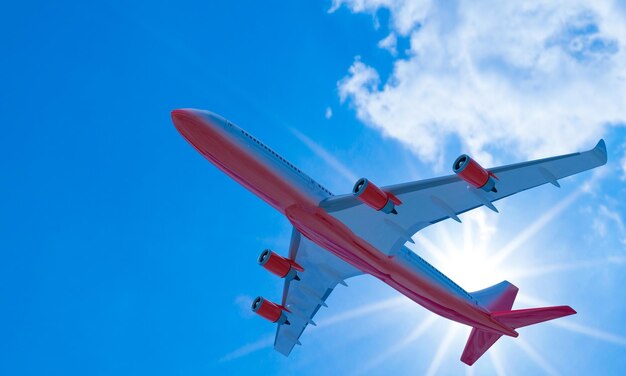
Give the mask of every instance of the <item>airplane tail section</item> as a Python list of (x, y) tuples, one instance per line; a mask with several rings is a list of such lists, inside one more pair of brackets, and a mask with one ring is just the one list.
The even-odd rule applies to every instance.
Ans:
[[(571, 307), (567, 306), (546, 307), (529, 309), (511, 310), (514, 301), (518, 291), (517, 287), (506, 281), (488, 288), (471, 294), (479, 301), (479, 303), (491, 311), (492, 317), (501, 322), (501, 323), (514, 329), (574, 314), (577, 313)], [(469, 365), (473, 365), (502, 335), (474, 328), (473, 327), (460, 360)]]

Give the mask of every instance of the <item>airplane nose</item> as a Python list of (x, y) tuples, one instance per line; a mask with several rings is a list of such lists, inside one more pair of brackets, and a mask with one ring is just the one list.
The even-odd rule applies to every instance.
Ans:
[(189, 110), (185, 109), (176, 109), (172, 111), (171, 112), (171, 116), (173, 120), (175, 120), (179, 119), (189, 112)]
[(191, 109), (176, 109), (171, 112), (171, 117), (175, 127), (184, 138), (198, 150), (204, 154), (209, 153), (210, 150), (214, 148), (221, 138), (221, 133), (219, 130), (220, 120), (218, 116), (206, 111)]
[(196, 136), (203, 133), (211, 132), (212, 125), (213, 122), (206, 118), (203, 111), (192, 109), (176, 109), (171, 112), (171, 117), (175, 127), (183, 137), (190, 141)]
[(196, 125), (196, 126), (201, 124), (207, 127), (214, 127), (223, 128), (226, 121), (223, 117), (208, 111), (186, 108), (184, 109), (176, 109), (171, 112), (171, 118), (177, 130), (181, 131), (187, 129), (191, 126)]
[(190, 124), (195, 116), (195, 110), (189, 109), (176, 109), (171, 112), (171, 117), (175, 127), (180, 133), (184, 135), (184, 131), (188, 129)]

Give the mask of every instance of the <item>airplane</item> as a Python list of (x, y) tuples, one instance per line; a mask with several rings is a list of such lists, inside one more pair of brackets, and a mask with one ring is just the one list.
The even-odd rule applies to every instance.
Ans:
[(460, 214), (483, 206), (498, 213), (493, 202), (522, 191), (549, 183), (559, 188), (559, 179), (607, 164), (606, 144), (602, 139), (589, 151), (486, 169), (468, 155), (462, 155), (453, 162), (453, 175), (382, 187), (365, 178), (356, 181), (351, 193), (335, 195), (249, 133), (219, 115), (207, 111), (192, 109), (176, 109), (170, 113), (176, 129), (196, 150), (219, 169), (284, 215), (294, 225), (287, 257), (270, 250), (263, 250), (257, 262), (270, 272), (285, 280), (281, 303), (276, 303), (262, 297), (255, 298), (251, 306), (254, 312), (277, 325), (274, 349), (288, 357), (308, 325), (316, 325), (313, 318), (338, 284), (347, 285), (345, 280), (358, 275), (371, 274), (421, 306), (443, 317), (473, 327), (461, 357), (462, 362), (472, 366), (501, 336), (517, 337), (519, 328), (577, 313), (570, 306), (562, 306), (522, 309), (511, 309), (519, 289), (507, 280), (477, 292), (467, 292), (406, 246), (414, 234), (428, 226), (450, 218), (461, 223)]

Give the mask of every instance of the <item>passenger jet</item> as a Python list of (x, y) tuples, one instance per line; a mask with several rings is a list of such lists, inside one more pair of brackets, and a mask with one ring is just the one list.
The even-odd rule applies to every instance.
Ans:
[(570, 306), (560, 306), (512, 310), (518, 288), (507, 281), (472, 293), (466, 291), (405, 246), (419, 230), (449, 218), (461, 223), (459, 215), (482, 206), (498, 213), (493, 202), (519, 192), (548, 183), (559, 188), (559, 179), (606, 164), (607, 156), (605, 143), (601, 139), (593, 150), (550, 158), (486, 169), (468, 155), (460, 155), (452, 165), (453, 175), (382, 187), (365, 178), (359, 179), (349, 194), (335, 195), (255, 137), (219, 115), (206, 111), (191, 109), (178, 109), (170, 113), (175, 127), (192, 146), (215, 166), (287, 217), (293, 228), (288, 254), (282, 256), (271, 250), (264, 250), (257, 260), (260, 265), (284, 280), (283, 296), (279, 304), (259, 296), (252, 302), (252, 310), (277, 325), (274, 348), (281, 353), (288, 356), (308, 325), (315, 325), (313, 318), (336, 286), (357, 275), (371, 274), (421, 306), (441, 316), (473, 328), (461, 357), (464, 363), (472, 365), (503, 335), (517, 338), (519, 328), (577, 313)]

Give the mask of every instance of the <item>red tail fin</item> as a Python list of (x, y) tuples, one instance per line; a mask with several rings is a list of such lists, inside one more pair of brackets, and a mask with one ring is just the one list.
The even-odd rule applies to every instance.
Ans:
[(492, 316), (502, 323), (513, 328), (518, 328), (570, 315), (577, 313), (570, 306), (557, 306), (555, 307), (548, 307), (516, 310), (504, 312), (496, 312), (492, 313)]

